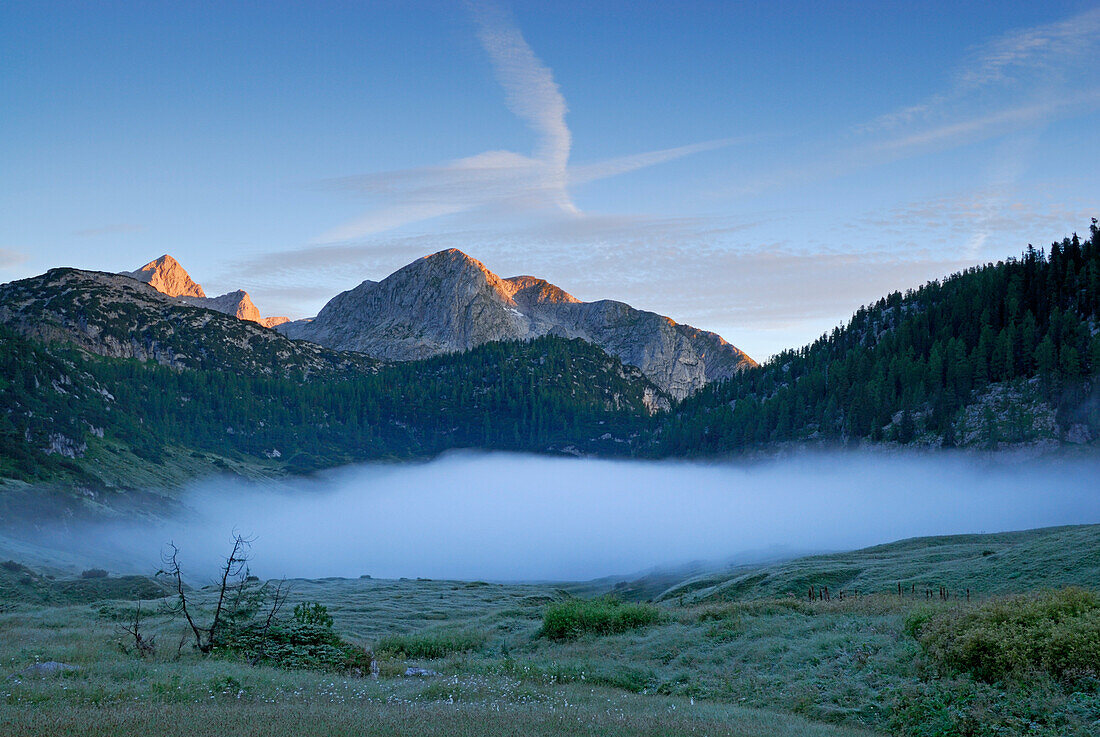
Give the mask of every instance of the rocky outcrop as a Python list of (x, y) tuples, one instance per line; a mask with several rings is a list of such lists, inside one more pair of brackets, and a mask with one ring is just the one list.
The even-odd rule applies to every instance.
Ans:
[[(174, 367), (246, 372), (261, 375), (330, 375), (374, 370), (376, 362), (365, 356), (326, 349), (316, 345), (291, 341), (277, 332), (206, 307), (193, 304), (191, 298), (170, 297), (146, 284), (124, 275), (61, 268), (39, 276), (0, 285), (0, 322), (26, 337), (48, 343), (63, 342), (97, 355), (152, 361)], [(66, 455), (67, 445), (58, 444), (55, 451)]]
[(166, 295), (180, 298), (189, 304), (214, 310), (271, 328), (289, 321), (287, 317), (273, 317), (263, 318), (246, 291), (239, 290), (214, 297), (207, 297), (201, 286), (192, 280), (190, 276), (174, 258), (166, 254), (133, 272), (122, 272), (122, 275), (137, 279), (148, 284), (158, 291)]
[(161, 293), (175, 297), (206, 298), (205, 292), (199, 284), (195, 283), (179, 263), (171, 255), (165, 254), (134, 271), (130, 272), (122, 272), (123, 275), (145, 282)]
[(643, 371), (657, 386), (675, 398), (684, 398), (709, 382), (729, 377), (755, 362), (719, 336), (616, 301), (582, 302), (549, 282), (528, 275), (502, 279), (478, 261), (453, 248), (415, 261), (379, 282), (368, 281), (333, 298), (313, 320), (289, 322), (277, 328), (289, 337), (309, 340), (334, 349), (357, 351), (386, 360), (413, 360), (450, 352), (463, 351), (490, 341), (532, 338), (549, 334), (583, 339)]

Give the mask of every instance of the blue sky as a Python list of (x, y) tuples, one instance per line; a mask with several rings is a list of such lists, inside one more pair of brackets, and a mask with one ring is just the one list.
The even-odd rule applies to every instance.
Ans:
[(168, 251), (212, 294), (244, 287), (265, 314), (311, 315), (331, 296), (442, 248), (459, 247), (503, 276), (532, 272), (585, 299), (616, 298), (719, 333), (757, 358), (810, 341), (870, 299), (1082, 230), (1100, 209), (1100, 4), (1093, 2), (898, 3), (556, 2), (504, 4), (451, 2), (233, 3), (3, 3), (0, 16), (0, 280), (22, 278), (61, 264), (106, 270), (132, 269)]

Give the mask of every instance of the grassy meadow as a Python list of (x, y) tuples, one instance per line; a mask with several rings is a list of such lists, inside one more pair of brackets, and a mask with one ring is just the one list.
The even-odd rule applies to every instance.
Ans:
[[(166, 613), (140, 581), (127, 578), (52, 578), (14, 564), (0, 565), (0, 694), (0, 734), (145, 735), (172, 724), (172, 734), (304, 734), (353, 734), (861, 735), (1096, 735), (1100, 729), (1100, 599), (1100, 526), (1078, 526), (1015, 533), (916, 539), (859, 551), (722, 571), (659, 587), (650, 578), (593, 591), (593, 584), (513, 584), (420, 580), (328, 579), (292, 581), (291, 602), (322, 602), (333, 619), (333, 631), (373, 652), (377, 674), (255, 666), (237, 654), (202, 656), (191, 646), (185, 622)], [(141, 658), (121, 627), (133, 618), (141, 596), (144, 634), (155, 637), (155, 653)], [(47, 661), (67, 662), (80, 669), (46, 677), (20, 674), (29, 664)], [(427, 668), (439, 675), (405, 677), (408, 667)], [(195, 592), (206, 604), (214, 592)], [(815, 597), (827, 585), (830, 599)]]

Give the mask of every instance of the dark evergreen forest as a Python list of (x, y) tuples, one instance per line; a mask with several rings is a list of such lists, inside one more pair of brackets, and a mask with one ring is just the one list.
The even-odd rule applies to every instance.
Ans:
[[(1075, 235), (1051, 246), (1049, 252), (1028, 247), (1021, 257), (973, 268), (905, 293), (896, 292), (856, 312), (851, 321), (805, 347), (784, 352), (733, 380), (712, 384), (681, 403), (663, 424), (658, 442), (661, 452), (672, 455), (720, 452), (771, 443), (807, 439), (842, 442), (859, 440), (911, 442), (921, 435), (953, 446), (959, 412), (995, 382), (1026, 382), (1026, 391), (1056, 406), (1062, 424), (1077, 422), (1100, 428), (1095, 390), (1100, 361), (1100, 235), (1095, 218), (1087, 242)], [(1028, 438), (991, 438), (1009, 442)]]
[[(986, 414), (985, 447), (1036, 439), (1035, 419), (1020, 407), (1028, 402), (1052, 408), (1059, 427), (1083, 426), (1086, 442), (1100, 435), (1100, 232), (1094, 219), (1087, 241), (1075, 235), (1044, 249), (1029, 248), (1019, 257), (967, 270), (905, 293), (896, 292), (858, 311), (849, 322), (802, 349), (786, 351), (732, 379), (711, 385), (667, 411), (653, 415), (651, 398), (659, 394), (642, 373), (583, 341), (549, 337), (527, 342), (491, 343), (464, 353), (380, 366), (368, 362), (353, 370), (308, 378), (304, 374), (182, 368), (90, 355), (64, 343), (38, 343), (0, 324), (0, 476), (34, 482), (66, 480), (96, 483), (98, 466), (113, 454), (128, 453), (148, 464), (162, 464), (170, 453), (260, 459), (296, 473), (362, 460), (425, 457), (453, 448), (682, 457), (722, 454), (795, 442), (834, 444), (889, 442), (950, 446), (975, 442), (959, 436), (965, 414)], [(1008, 408), (986, 400), (997, 387), (1012, 388)]]

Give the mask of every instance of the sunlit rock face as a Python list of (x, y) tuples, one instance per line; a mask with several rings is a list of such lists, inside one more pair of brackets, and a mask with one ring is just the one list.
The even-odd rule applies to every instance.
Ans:
[(273, 317), (263, 318), (246, 291), (239, 290), (214, 297), (207, 297), (202, 287), (191, 279), (190, 274), (171, 256), (166, 254), (133, 272), (122, 272), (122, 275), (137, 279), (148, 284), (158, 291), (169, 296), (178, 297), (190, 304), (211, 309), (271, 328), (289, 321), (287, 317)]
[(502, 279), (478, 261), (455, 249), (448, 249), (417, 260), (379, 282), (368, 281), (333, 298), (314, 319), (285, 323), (277, 328), (289, 337), (309, 340), (333, 349), (358, 351), (386, 360), (415, 360), (439, 354), (466, 350), (490, 341), (532, 338), (549, 334), (587, 340), (623, 361), (641, 369), (655, 384), (674, 398), (684, 398), (712, 380), (727, 378), (756, 363), (718, 335), (674, 322), (666, 317), (614, 301), (582, 302), (549, 282), (528, 275)]
[(122, 273), (126, 276), (145, 282), (161, 293), (175, 297), (185, 297), (206, 298), (205, 293), (201, 286), (193, 281), (187, 272), (172, 256), (165, 254), (135, 271)]

